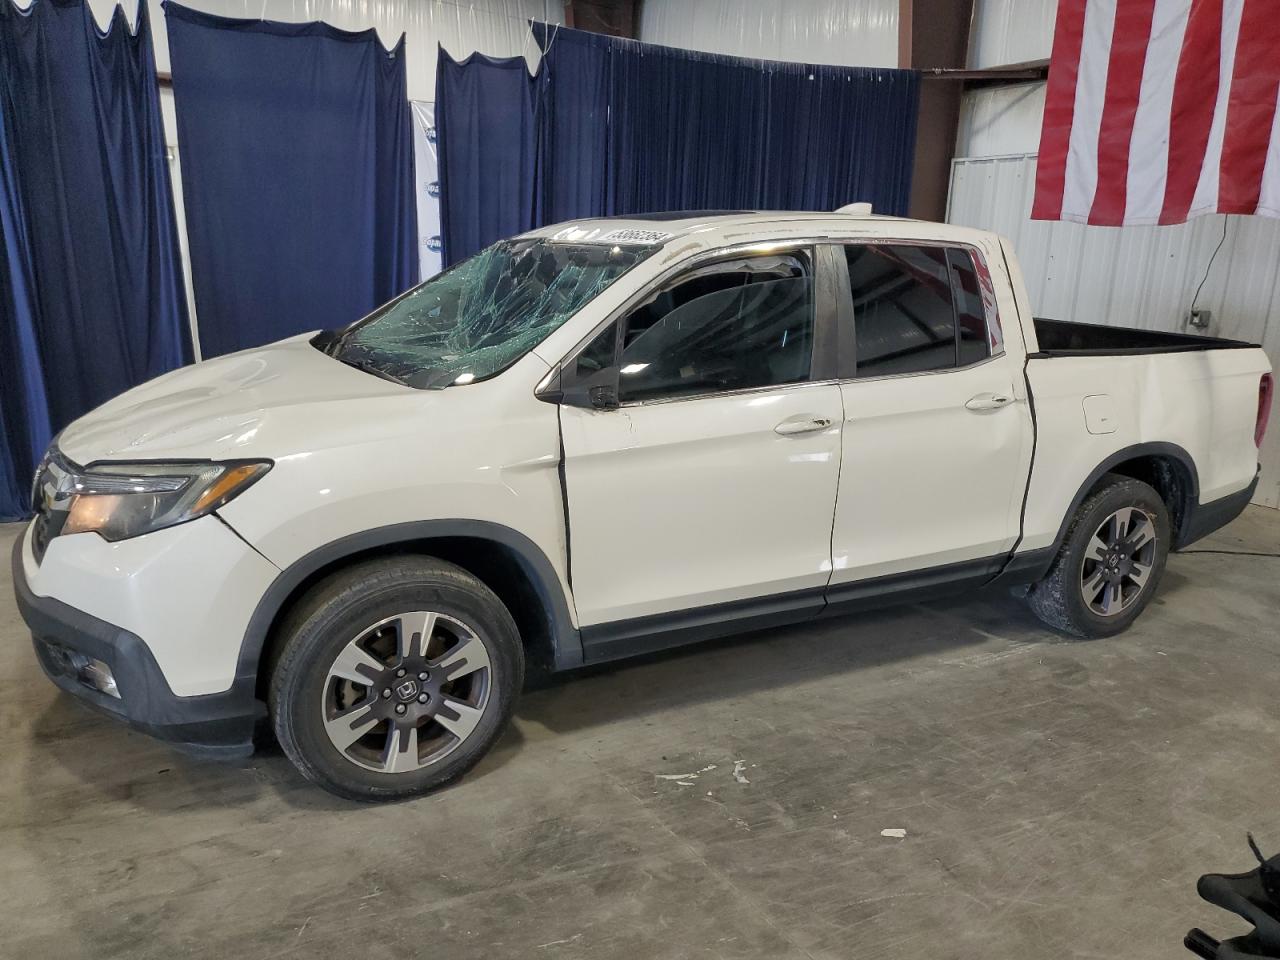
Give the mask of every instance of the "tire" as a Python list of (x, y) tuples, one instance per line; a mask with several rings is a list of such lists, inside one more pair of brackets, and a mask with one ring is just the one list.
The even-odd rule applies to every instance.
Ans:
[(308, 592), (289, 614), (282, 628), (283, 641), (272, 669), (268, 701), (272, 726), (285, 754), (305, 777), (337, 796), (359, 801), (392, 801), (418, 796), (457, 779), (480, 760), (506, 728), (524, 677), (524, 650), (509, 610), (487, 586), (462, 568), (430, 557), (399, 556), (361, 563), (324, 579)]
[[(1077, 638), (1100, 638), (1115, 635), (1128, 628), (1152, 599), (1162, 576), (1172, 538), (1169, 510), (1157, 492), (1145, 482), (1109, 473), (1076, 509), (1058, 553), (1046, 576), (1030, 588), (1027, 598), (1032, 611), (1047, 625)], [(1144, 540), (1146, 533), (1154, 534), (1154, 540)]]

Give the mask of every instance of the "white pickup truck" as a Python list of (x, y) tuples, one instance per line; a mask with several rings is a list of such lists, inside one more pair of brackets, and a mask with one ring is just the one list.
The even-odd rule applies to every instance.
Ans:
[(1124, 630), (1153, 597), (1168, 554), (1234, 518), (1251, 498), (1272, 383), (1267, 357), (1252, 344), (1032, 319), (1014, 256), (998, 236), (963, 228), (858, 214), (698, 212), (563, 223), (495, 244), (343, 330), (309, 335), (184, 368), (132, 390), (65, 428), (40, 467), (33, 493), (36, 516), (13, 553), (15, 592), (43, 667), (60, 687), (152, 734), (212, 753), (249, 752), (256, 720), (268, 716), (286, 753), (306, 776), (339, 795), (367, 800), (412, 796), (460, 776), (492, 745), (510, 718), (529, 657), (561, 670), (706, 638), (986, 585), (1016, 585), (1048, 625), (1091, 638)]

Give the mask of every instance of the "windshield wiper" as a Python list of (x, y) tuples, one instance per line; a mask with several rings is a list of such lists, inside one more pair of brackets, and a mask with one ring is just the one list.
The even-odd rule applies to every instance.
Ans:
[(458, 375), (456, 370), (431, 367), (413, 373), (406, 378), (405, 384), (416, 389), (439, 390), (453, 385)]
[(382, 369), (369, 360), (347, 358), (330, 354), (340, 362), (361, 371), (401, 385), (408, 385), (405, 380)]
[(335, 329), (326, 329), (321, 331), (312, 338), (310, 342), (312, 346), (329, 356), (333, 356), (340, 345), (342, 337), (341, 332)]

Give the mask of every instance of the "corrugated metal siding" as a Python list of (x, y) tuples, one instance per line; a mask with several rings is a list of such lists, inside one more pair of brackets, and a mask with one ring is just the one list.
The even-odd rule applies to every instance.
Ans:
[(963, 100), (955, 155), (962, 157), (985, 157), (1035, 153), (1038, 149), (1046, 87), (1043, 82), (979, 89), (966, 93)]
[(977, 68), (998, 66), (1050, 57), (1058, 0), (975, 0), (969, 59), (970, 66)]
[[(1183, 225), (1163, 227), (1091, 227), (1072, 223), (1032, 221), (1029, 216), (1035, 173), (1035, 155), (953, 160), (948, 222), (992, 230), (1011, 240), (1025, 275), (1034, 312), (1040, 316), (1178, 332), (1189, 330), (1184, 320), (1227, 220), (1227, 237), (1202, 288), (1197, 307), (1213, 310), (1212, 335), (1261, 342), (1273, 359), (1280, 356), (1280, 221), (1254, 217), (1203, 217)], [(1261, 455), (1264, 471), (1255, 502), (1280, 507), (1280, 410), (1273, 409), (1271, 430)]]
[(898, 63), (898, 0), (788, 0), (787, 4), (769, 0), (644, 0), (640, 8), (639, 39), (647, 42), (744, 57), (839, 65), (896, 67)]

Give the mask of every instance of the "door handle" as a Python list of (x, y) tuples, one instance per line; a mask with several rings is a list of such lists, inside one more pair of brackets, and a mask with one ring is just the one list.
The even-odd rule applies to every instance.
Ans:
[(988, 392), (976, 395), (966, 402), (965, 407), (971, 410), (979, 411), (999, 409), (1013, 402), (1013, 397), (1007, 394), (997, 394)]
[(831, 419), (809, 414), (801, 414), (786, 419), (776, 425), (774, 429), (778, 435), (795, 435), (824, 430), (832, 424)]

